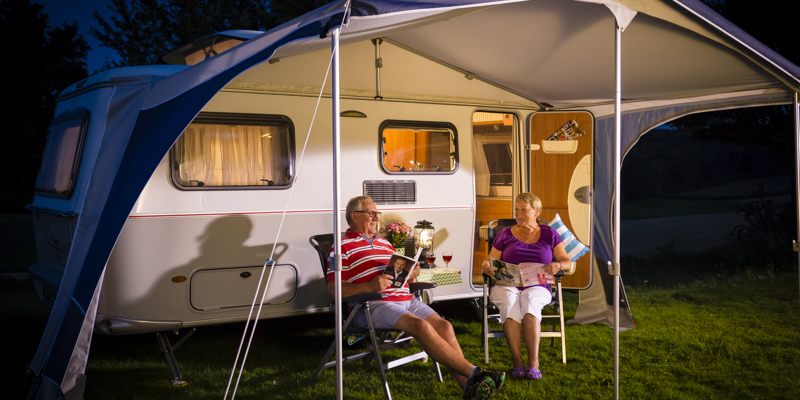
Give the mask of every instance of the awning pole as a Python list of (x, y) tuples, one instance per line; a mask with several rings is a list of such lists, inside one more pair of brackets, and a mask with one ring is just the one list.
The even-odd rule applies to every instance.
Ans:
[(793, 96), (794, 118), (795, 156), (796, 156), (795, 171), (795, 176), (796, 202), (795, 206), (798, 218), (797, 223), (797, 239), (793, 246), (793, 250), (797, 252), (798, 260), (798, 267), (800, 267), (800, 241), (800, 104), (798, 98), (798, 92), (794, 92)]
[(615, 28), (615, 140), (615, 153), (614, 166), (615, 170), (614, 199), (614, 260), (613, 273), (614, 285), (613, 290), (614, 294), (614, 399), (619, 400), (619, 313), (620, 291), (620, 212), (621, 160), (621, 36), (622, 30), (617, 22)]
[(334, 192), (333, 207), (334, 264), (335, 300), (336, 366), (336, 385), (337, 399), (343, 400), (342, 338), (343, 334), (342, 330), (341, 277), (341, 241), (340, 186), (340, 119), (339, 72), (339, 39), (340, 27), (332, 30), (332, 109), (333, 163), (333, 188)]

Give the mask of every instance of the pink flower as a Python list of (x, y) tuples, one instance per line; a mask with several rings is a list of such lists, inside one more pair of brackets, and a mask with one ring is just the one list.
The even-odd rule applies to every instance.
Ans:
[(413, 231), (410, 227), (405, 224), (401, 222), (394, 222), (382, 228), (381, 231), (389, 242), (396, 248), (401, 247), (403, 243), (407, 238), (411, 237)]

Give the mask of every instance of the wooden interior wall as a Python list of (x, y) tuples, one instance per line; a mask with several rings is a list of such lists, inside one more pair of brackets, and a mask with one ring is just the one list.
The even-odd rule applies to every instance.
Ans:
[[(569, 230), (574, 231), (569, 217), (568, 206), (568, 190), (573, 171), (581, 159), (592, 151), (593, 131), (593, 122), (591, 114), (584, 112), (569, 113), (563, 112), (542, 112), (534, 114), (531, 118), (531, 143), (541, 145), (541, 141), (549, 137), (566, 123), (573, 118), (578, 124), (580, 129), (586, 132), (585, 136), (579, 138), (577, 151), (572, 154), (546, 154), (541, 150), (531, 151), (531, 192), (536, 195), (542, 200), (543, 206), (541, 217), (550, 222), (557, 212)], [(573, 275), (565, 276), (562, 281), (565, 288), (585, 288), (590, 284), (591, 274), (590, 256), (584, 256), (577, 261), (576, 270)]]
[(388, 171), (400, 171), (399, 167), (404, 167), (408, 169), (412, 167), (411, 161), (415, 159), (416, 138), (414, 132), (409, 130), (387, 130), (382, 133), (385, 139), (384, 150), (385, 154), (383, 158), (384, 168)]
[(474, 233), (472, 280), (474, 284), (483, 284), (480, 266), (482, 262), (486, 257), (488, 252), (486, 242), (479, 237), (481, 225), (486, 225), (493, 220), (500, 219), (513, 218), (513, 208), (512, 199), (489, 199), (478, 197), (476, 201), (477, 212)]

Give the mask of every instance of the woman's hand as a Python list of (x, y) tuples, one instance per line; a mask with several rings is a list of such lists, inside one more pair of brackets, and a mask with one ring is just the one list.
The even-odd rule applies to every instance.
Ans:
[(559, 262), (555, 261), (548, 264), (549, 265), (543, 267), (543, 271), (548, 274), (553, 275), (554, 275), (559, 272), (562, 268), (562, 264)]
[(491, 268), (490, 258), (487, 258), (483, 261), (482, 266), (482, 272), (487, 275), (492, 277), (495, 275), (495, 271)]

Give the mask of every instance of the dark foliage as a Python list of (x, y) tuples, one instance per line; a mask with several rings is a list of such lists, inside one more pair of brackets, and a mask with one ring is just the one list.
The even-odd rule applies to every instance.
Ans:
[(645, 134), (625, 157), (622, 169), (622, 202), (633, 201), (649, 198), (673, 198), (683, 196), (684, 192), (722, 185), (746, 179), (790, 174), (791, 170), (780, 160), (779, 150), (768, 147), (751, 147), (728, 143), (698, 141), (689, 131), (656, 129)]
[(160, 56), (177, 47), (213, 33), (234, 29), (255, 30), (268, 30), (329, 2), (324, 0), (167, 0), (112, 0), (112, 4), (108, 7), (115, 13), (108, 21), (95, 11), (94, 16), (101, 28), (90, 28), (90, 33), (105, 46), (114, 49), (121, 57), (120, 61), (106, 62), (105, 68), (124, 66), (158, 64)]
[(0, 211), (19, 210), (32, 200), (36, 175), (39, 169), (49, 123), (55, 111), (55, 101), (58, 91), (88, 76), (85, 60), (90, 47), (79, 33), (77, 23), (70, 25), (65, 24), (60, 27), (51, 27), (41, 5), (31, 4), (30, 0), (1, 0), (0, 5), (0, 35), (3, 39), (0, 45), (0, 63), (3, 79), (0, 88), (7, 97), (0, 115), (6, 152), (2, 159), (3, 170), (12, 172), (6, 180), (0, 199)]
[(791, 239), (796, 237), (797, 212), (794, 203), (778, 203), (768, 198), (762, 186), (757, 194), (759, 200), (741, 205), (739, 212), (744, 215), (746, 224), (737, 226), (731, 234), (735, 243), (734, 250), (726, 263), (727, 268), (733, 270), (754, 266), (758, 268), (768, 267), (778, 271), (791, 270), (791, 266), (797, 263), (797, 254), (792, 250)]

